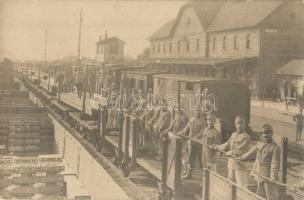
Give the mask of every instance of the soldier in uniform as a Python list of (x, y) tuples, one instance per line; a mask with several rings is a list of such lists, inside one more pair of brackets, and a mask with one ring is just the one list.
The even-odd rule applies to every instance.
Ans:
[(148, 89), (148, 93), (146, 96), (144, 106), (145, 109), (143, 114), (140, 118), (144, 123), (145, 127), (144, 125), (144, 145), (143, 143), (144, 148), (149, 150), (150, 154), (153, 150), (152, 142), (153, 134), (153, 130), (151, 125), (152, 121), (151, 121), (154, 116), (156, 111), (155, 110), (153, 106), (152, 99), (152, 89), (150, 88)]
[(89, 94), (90, 98), (93, 98), (93, 95), (95, 91), (95, 86), (97, 77), (96, 76), (95, 69), (93, 68), (89, 70), (89, 77), (88, 81), (89, 89)]
[(207, 128), (203, 131), (202, 138), (203, 147), (202, 158), (202, 165), (203, 167), (207, 166), (211, 167), (212, 170), (216, 171), (217, 152), (214, 149), (210, 148), (212, 146), (221, 144), (221, 133), (216, 129), (214, 125), (216, 121), (216, 117), (214, 112), (209, 112), (207, 116)]
[(293, 119), (296, 123), (296, 141), (299, 140), (301, 140), (302, 131), (303, 129), (304, 117), (302, 113), (303, 113), (303, 109), (301, 106), (300, 111), (300, 113), (295, 115), (294, 117), (293, 115)]
[(246, 126), (246, 121), (244, 117), (242, 116), (237, 116), (235, 120), (235, 122), (236, 132), (232, 133), (232, 134), (228, 141), (223, 144), (214, 147), (217, 149), (223, 151), (227, 151), (226, 154), (229, 158), (228, 159), (228, 179), (232, 181), (236, 181), (237, 184), (244, 188), (248, 187), (247, 186), (248, 174), (246, 166), (238, 161), (234, 158), (241, 156), (249, 150), (250, 146), (250, 139), (249, 135), (245, 132)]
[(242, 161), (246, 161), (252, 158), (256, 158), (253, 170), (256, 174), (257, 180), (258, 181), (257, 194), (263, 197), (267, 197), (268, 200), (274, 200), (278, 199), (278, 193), (276, 184), (258, 176), (260, 175), (269, 178), (274, 181), (278, 181), (278, 176), (280, 165), (280, 149), (278, 145), (274, 141), (272, 137), (273, 135), (273, 130), (271, 126), (267, 124), (263, 124), (261, 132), (261, 138), (262, 142), (245, 154), (239, 157), (238, 160)]
[[(199, 133), (206, 128), (206, 120), (205, 116), (200, 109), (197, 109), (195, 113), (196, 113), (194, 117), (190, 118), (185, 128), (181, 131), (176, 134), (179, 135), (185, 135), (192, 139), (199, 139)], [(191, 177), (191, 173), (195, 163), (196, 159), (198, 159), (201, 165), (201, 155), (202, 149), (200, 144), (193, 141), (189, 141), (189, 152), (186, 165), (186, 172), (183, 176), (183, 178), (189, 178)]]
[(117, 127), (116, 125), (116, 121), (115, 116), (116, 118), (117, 102), (117, 95), (118, 95), (116, 90), (116, 86), (115, 83), (112, 83), (111, 87), (111, 91), (110, 98), (107, 99), (110, 100), (109, 104), (110, 104), (108, 108), (108, 127), (114, 128), (112, 127)]
[(161, 160), (162, 158), (162, 141), (161, 139), (163, 135), (163, 131), (167, 129), (170, 125), (171, 119), (171, 114), (167, 107), (168, 105), (166, 101), (164, 99), (163, 101), (160, 110), (158, 110), (150, 121), (153, 123), (153, 146), (155, 150), (157, 153), (157, 160)]
[(165, 133), (169, 131), (175, 133), (177, 133), (183, 130), (186, 126), (189, 120), (188, 118), (181, 108), (181, 106), (177, 106), (177, 110), (175, 111), (175, 115), (173, 120), (172, 121), (170, 125), (163, 133)]
[(83, 89), (84, 74), (82, 73), (84, 73), (82, 67), (78, 67), (77, 69), (76, 80), (76, 86), (78, 97), (81, 98)]

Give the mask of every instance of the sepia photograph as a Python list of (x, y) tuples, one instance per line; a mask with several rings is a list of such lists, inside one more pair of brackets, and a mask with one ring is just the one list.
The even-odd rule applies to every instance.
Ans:
[(304, 200), (304, 112), (304, 0), (0, 0), (0, 199), (7, 200)]

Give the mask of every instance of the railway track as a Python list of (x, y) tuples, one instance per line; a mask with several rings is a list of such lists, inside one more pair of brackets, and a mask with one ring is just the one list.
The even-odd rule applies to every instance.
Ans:
[[(96, 150), (95, 146), (94, 146), (81, 137), (79, 133), (75, 130), (66, 122), (62, 120), (60, 116), (53, 111), (46, 105), (45, 105), (49, 112), (56, 117), (58, 121), (68, 129), (71, 133), (93, 156), (107, 171), (113, 178), (124, 190), (127, 194), (131, 196), (135, 199), (158, 199), (158, 191), (159, 193), (158, 187), (153, 176), (144, 169), (136, 165), (132, 171), (132, 172), (128, 178), (123, 177), (122, 172), (110, 161), (112, 157), (113, 153), (113, 149), (107, 147), (102, 154)], [(292, 172), (288, 173), (296, 178), (303, 178), (301, 177), (296, 177), (297, 175)], [(288, 124), (287, 122), (283, 124)]]
[(107, 172), (115, 181), (126, 193), (129, 196), (133, 199), (140, 200), (158, 200), (158, 191), (159, 193), (158, 187), (153, 177), (142, 168), (136, 165), (131, 175), (127, 178), (124, 177), (122, 172), (111, 161), (113, 152), (111, 152), (112, 150), (108, 147), (105, 148), (103, 154), (97, 151), (95, 147), (80, 136), (80, 134), (75, 130), (56, 113), (47, 105), (41, 102), (40, 98), (36, 96), (52, 117), (58, 122), (66, 129), (67, 129), (72, 136), (83, 145), (86, 150), (94, 157)]

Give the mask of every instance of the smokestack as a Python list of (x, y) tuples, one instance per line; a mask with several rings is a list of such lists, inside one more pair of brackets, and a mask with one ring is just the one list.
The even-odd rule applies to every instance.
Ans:
[(105, 41), (107, 38), (107, 31), (105, 31)]

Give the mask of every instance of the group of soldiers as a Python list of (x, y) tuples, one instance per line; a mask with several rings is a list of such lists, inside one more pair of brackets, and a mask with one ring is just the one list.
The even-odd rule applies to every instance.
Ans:
[[(172, 115), (169, 109), (167, 100), (163, 100), (160, 106), (156, 107), (151, 104), (151, 93), (149, 93), (145, 98), (144, 109), (133, 111), (130, 108), (129, 112), (133, 113), (141, 122), (141, 128), (138, 145), (143, 147), (150, 156), (154, 156), (158, 160), (162, 160), (163, 146), (162, 138), (167, 134), (173, 134), (182, 138), (184, 142), (183, 144), (186, 157), (184, 165), (186, 169), (182, 176), (185, 180), (191, 178), (194, 167), (196, 161), (199, 161), (201, 169), (208, 168), (217, 172), (218, 154), (225, 154), (228, 158), (228, 179), (236, 183), (243, 188), (247, 188), (250, 174), (255, 176), (258, 184), (257, 192), (260, 196), (267, 197), (268, 200), (273, 200), (277, 199), (277, 188), (278, 176), (280, 165), (280, 149), (273, 139), (273, 128), (268, 124), (262, 125), (260, 134), (262, 139), (253, 146), (249, 135), (246, 131), (247, 123), (245, 118), (240, 115), (235, 118), (235, 126), (236, 130), (226, 142), (222, 143), (222, 133), (215, 127), (216, 119), (215, 111), (211, 110), (204, 112), (201, 108), (196, 108), (194, 116), (189, 119), (180, 106), (177, 106), (174, 110)], [(108, 116), (108, 125), (112, 126), (117, 123), (114, 109), (109, 109)], [(247, 160), (255, 160), (253, 169), (249, 170), (246, 164)], [(139, 90), (138, 95), (143, 95)]]

